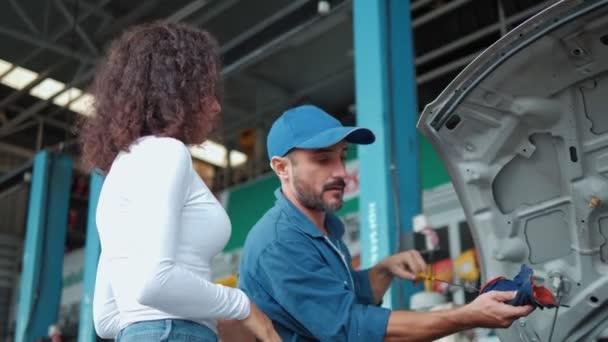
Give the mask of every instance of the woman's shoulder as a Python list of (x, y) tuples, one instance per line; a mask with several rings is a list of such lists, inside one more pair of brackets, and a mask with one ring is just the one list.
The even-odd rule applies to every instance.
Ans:
[(156, 136), (150, 135), (148, 136), (144, 136), (137, 139), (131, 144), (133, 148), (137, 147), (146, 148), (169, 149), (180, 150), (187, 150), (186, 145), (181, 141), (175, 138), (170, 137)]
[(167, 166), (174, 165), (182, 165), (185, 167), (191, 166), (191, 157), (189, 149), (184, 143), (177, 139), (169, 137), (145, 136), (138, 139), (131, 144), (128, 152), (121, 153), (120, 159), (120, 163), (127, 163), (132, 166), (134, 163), (140, 165), (152, 165), (156, 166), (161, 165)]
[(152, 154), (158, 157), (166, 157), (177, 156), (181, 157), (190, 155), (189, 150), (183, 142), (177, 139), (170, 137), (146, 136), (138, 139), (131, 145), (130, 152), (137, 154)]

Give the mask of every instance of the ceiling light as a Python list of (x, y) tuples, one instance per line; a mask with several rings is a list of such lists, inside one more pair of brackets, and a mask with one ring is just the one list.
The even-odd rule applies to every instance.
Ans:
[(13, 67), (13, 64), (4, 60), (0, 59), (0, 75), (2, 75), (8, 71)]
[(230, 153), (230, 161), (232, 166), (239, 166), (244, 164), (247, 160), (247, 155), (241, 152), (236, 150), (232, 150)]
[(17, 66), (12, 70), (8, 73), (1, 79), (1, 83), (17, 90), (20, 90), (24, 88), (38, 77), (37, 73), (27, 69)]
[(53, 101), (56, 105), (61, 106), (65, 106), (76, 99), (82, 95), (82, 91), (80, 89), (76, 88), (71, 88), (67, 90), (66, 90), (56, 97)]
[(47, 78), (39, 84), (30, 90), (30, 94), (39, 98), (43, 100), (46, 100), (50, 98), (54, 95), (58, 93), (65, 88), (65, 84), (51, 78)]
[[(209, 140), (202, 144), (202, 145), (190, 147), (191, 155), (195, 158), (220, 167), (227, 167), (227, 151), (224, 145)], [(247, 156), (240, 151), (232, 150), (230, 156), (231, 165), (235, 167), (244, 164), (247, 160)]]
[(77, 99), (75, 101), (71, 102), (68, 108), (73, 111), (87, 116), (91, 116), (93, 112), (92, 103), (93, 105), (93, 96), (87, 93), (85, 93)]

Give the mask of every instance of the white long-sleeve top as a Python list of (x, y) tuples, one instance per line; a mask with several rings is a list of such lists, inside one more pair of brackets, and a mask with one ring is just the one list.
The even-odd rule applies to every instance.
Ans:
[(93, 307), (96, 332), (103, 338), (114, 338), (121, 329), (135, 322), (171, 318), (192, 320), (205, 325), (216, 331), (216, 318), (243, 319), (249, 315), (250, 301), (241, 290), (211, 283), (211, 259), (224, 249), (232, 230), (228, 216), (212, 193), (193, 169), (190, 155), (186, 146), (176, 139), (149, 136), (138, 139), (129, 150), (118, 155), (104, 181), (97, 208), (96, 219), (102, 249), (97, 274)]

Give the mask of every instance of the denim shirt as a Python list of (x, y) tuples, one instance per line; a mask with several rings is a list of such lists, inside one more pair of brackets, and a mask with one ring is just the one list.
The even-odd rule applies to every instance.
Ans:
[(278, 189), (275, 193), (277, 203), (258, 222), (249, 233), (241, 256), (238, 285), (270, 319), (283, 341), (383, 341), (390, 311), (375, 304), (368, 276), (368, 270), (354, 271), (351, 266), (351, 255), (342, 240), (345, 228), (339, 218), (332, 214), (327, 214), (325, 226), (328, 232), (327, 237), (296, 207)]

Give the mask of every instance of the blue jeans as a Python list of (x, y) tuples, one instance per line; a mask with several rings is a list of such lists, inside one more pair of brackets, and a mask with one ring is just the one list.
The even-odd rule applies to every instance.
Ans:
[(139, 322), (128, 326), (121, 331), (116, 338), (116, 342), (138, 342), (142, 341), (159, 342), (217, 342), (218, 339), (215, 333), (209, 328), (203, 325), (189, 321), (174, 319), (167, 319), (165, 320), (158, 320)]

